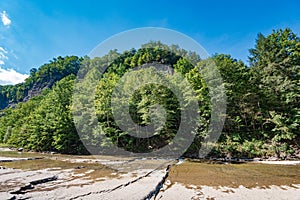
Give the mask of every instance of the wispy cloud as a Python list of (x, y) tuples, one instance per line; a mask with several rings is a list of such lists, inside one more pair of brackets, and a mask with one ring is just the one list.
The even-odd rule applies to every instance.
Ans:
[(11, 20), (8, 16), (6, 12), (7, 11), (3, 11), (0, 13), (1, 19), (1, 20), (4, 26), (9, 26), (11, 24)]
[(24, 81), (28, 76), (27, 74), (23, 74), (19, 73), (12, 69), (4, 69), (0, 67), (0, 85), (13, 85), (19, 83), (24, 82)]
[(0, 65), (4, 65), (5, 64), (5, 60), (8, 60), (7, 53), (8, 53), (7, 50), (6, 50), (2, 47), (0, 45)]

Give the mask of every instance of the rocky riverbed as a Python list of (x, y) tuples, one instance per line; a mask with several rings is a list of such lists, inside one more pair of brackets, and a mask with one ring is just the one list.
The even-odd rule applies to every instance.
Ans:
[(0, 154), (0, 199), (116, 199), (207, 199), (299, 199), (300, 189), (300, 167), (299, 162), (287, 162), (280, 164), (245, 163), (241, 164), (222, 164), (208, 161), (190, 160), (171, 160), (152, 158), (133, 158), (110, 156), (71, 156), (67, 155), (18, 152), (1, 149)]

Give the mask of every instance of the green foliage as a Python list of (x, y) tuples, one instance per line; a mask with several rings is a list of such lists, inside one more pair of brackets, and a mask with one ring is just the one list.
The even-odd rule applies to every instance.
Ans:
[[(70, 108), (73, 89), (73, 84), (75, 77), (74, 75), (69, 75), (56, 83), (52, 90), (46, 90), (40, 95), (31, 99), (25, 103), (19, 103), (16, 108), (12, 109), (12, 108), (4, 110), (4, 115), (0, 119), (1, 126), (0, 127), (0, 136), (4, 137), (2, 141), (11, 145), (37, 151), (57, 151), (63, 153), (86, 153), (78, 137), (72, 117)], [(3, 134), (5, 129), (8, 129), (4, 136)]]
[[(122, 54), (111, 64), (106, 72), (101, 79), (97, 87), (95, 95), (95, 106), (99, 123), (103, 131), (111, 140), (116, 145), (128, 150), (136, 152), (145, 152), (161, 148), (170, 142), (176, 134), (180, 121), (180, 107), (176, 97), (171, 90), (158, 84), (165, 81), (163, 77), (155, 72), (155, 67), (159, 67), (161, 63), (172, 68), (183, 70), (185, 67), (185, 72), (177, 70), (182, 74), (186, 73), (194, 67), (185, 59), (170, 51), (169, 47), (160, 43), (149, 43), (137, 51), (133, 50)], [(137, 124), (141, 126), (146, 126), (151, 125), (152, 120), (165, 123), (160, 126), (152, 127), (154, 132), (149, 131), (147, 139), (139, 136), (141, 131), (137, 126), (128, 127), (127, 132), (120, 129), (114, 118), (111, 107), (112, 95), (116, 87), (121, 91), (134, 92), (131, 98), (115, 98), (116, 106), (122, 109), (122, 106), (129, 102), (129, 107), (130, 117), (121, 115), (122, 121), (129, 120), (126, 124), (130, 123), (130, 118)], [(174, 74), (173, 70), (168, 69), (166, 75), (168, 80), (174, 81), (174, 85), (184, 88), (186, 86), (175, 83), (177, 78)], [(133, 88), (135, 84), (141, 80), (144, 82), (155, 80), (157, 84), (148, 84), (137, 89)], [(126, 72), (130, 72), (134, 74), (127, 78), (125, 83), (119, 83), (120, 79)], [(131, 69), (137, 67), (142, 68), (143, 65), (144, 69), (140, 71), (132, 71)], [(128, 132), (135, 133), (136, 137), (132, 137)], [(161, 109), (166, 109), (165, 113), (157, 111)], [(191, 91), (185, 91), (187, 95)], [(119, 115), (123, 114), (121, 111)], [(159, 105), (160, 109), (156, 106)]]
[[(241, 145), (243, 152), (248, 152), (249, 156), (260, 155), (269, 156), (273, 154), (280, 157), (282, 152), (287, 153), (291, 153), (296, 140), (300, 137), (299, 132), (300, 121), (299, 114), (299, 103), (300, 91), (299, 82), (300, 60), (300, 39), (289, 29), (280, 29), (265, 37), (259, 33), (255, 48), (250, 50), (250, 68), (231, 68), (235, 65), (238, 66), (237, 62), (227, 62), (223, 58), (218, 66), (226, 66), (229, 70), (229, 74), (224, 74), (224, 68), (220, 70), (224, 80), (228, 84), (233, 83), (233, 88), (227, 84), (228, 100), (227, 118), (223, 133), (229, 137), (231, 141), (237, 141), (239, 145), (233, 148), (237, 150)], [(219, 141), (225, 145), (233, 146), (223, 137)], [(262, 148), (261, 141), (266, 145)]]
[[(151, 151), (162, 147), (172, 141), (180, 123), (182, 110), (173, 92), (159, 84), (165, 80), (154, 72), (154, 68), (162, 64), (171, 68), (167, 70), (167, 78), (180, 89), (186, 88), (185, 83), (180, 81), (178, 74), (186, 78), (194, 91), (196, 98), (191, 97), (191, 91), (184, 90), (183, 95), (185, 99), (184, 105), (188, 105), (192, 102), (197, 101), (199, 105), (198, 112), (200, 118), (187, 120), (194, 129), (193, 142), (186, 152), (185, 156), (191, 156), (198, 153), (204, 139), (207, 135), (207, 129), (210, 122), (212, 102), (217, 102), (220, 95), (213, 88), (209, 89), (207, 80), (212, 82), (219, 83), (214, 77), (214, 73), (208, 66), (211, 61), (215, 63), (223, 80), (223, 85), (226, 89), (227, 101), (227, 110), (225, 123), (220, 139), (210, 155), (225, 156), (264, 157), (273, 156), (284, 157), (294, 154), (299, 147), (300, 112), (299, 108), (300, 86), (300, 39), (289, 29), (273, 31), (269, 36), (259, 34), (254, 48), (250, 50), (250, 67), (228, 55), (218, 54), (202, 61), (195, 53), (186, 51), (175, 45), (168, 46), (158, 42), (151, 42), (144, 45), (138, 50), (133, 49), (120, 53), (115, 50), (110, 51), (107, 55), (99, 58), (58, 57), (37, 69), (30, 70), (30, 76), (24, 83), (13, 86), (0, 86), (0, 109), (5, 109), (0, 111), (0, 141), (15, 146), (40, 151), (58, 151), (64, 153), (87, 153), (81, 140), (90, 145), (106, 146), (107, 141), (111, 141), (116, 145), (130, 151), (140, 152)], [(128, 127), (127, 132), (120, 129), (111, 109), (111, 100), (117, 101), (117, 108), (121, 108), (128, 101), (130, 118), (125, 115), (119, 116), (125, 120), (132, 118), (133, 122), (143, 127), (151, 125), (152, 120), (166, 123), (155, 127), (149, 140), (142, 137), (132, 137), (129, 132), (139, 135), (141, 131), (136, 126)], [(79, 82), (85, 76), (91, 77), (74, 89), (81, 93), (72, 105), (72, 95), (75, 76), (78, 72)], [(73, 120), (72, 113), (86, 118), (84, 122), (79, 122), (78, 127), (88, 134), (78, 137)], [(132, 91), (130, 98), (117, 98), (111, 97), (118, 83), (121, 90)], [(157, 83), (146, 84), (138, 88), (132, 88), (139, 79), (146, 81), (156, 79)], [(128, 72), (132, 72), (134, 76), (129, 77), (126, 84), (120, 85), (120, 81)], [(139, 71), (133, 71), (136, 67), (145, 69), (152, 77), (148, 77)], [(102, 130), (92, 130), (91, 125), (96, 122), (101, 126)], [(95, 119), (89, 115), (90, 109), (96, 109)], [(98, 142), (98, 135), (103, 136), (109, 140)], [(96, 91), (80, 91), (87, 86)], [(201, 70), (208, 72), (209, 79), (202, 74)], [(39, 94), (31, 95), (34, 90), (39, 90)], [(86, 107), (90, 102), (93, 108)], [(8, 106), (17, 105), (13, 108), (6, 108)], [(108, 66), (108, 68), (99, 68), (99, 66)], [(95, 96), (86, 95), (95, 92)], [(104, 74), (99, 82), (99, 76)]]

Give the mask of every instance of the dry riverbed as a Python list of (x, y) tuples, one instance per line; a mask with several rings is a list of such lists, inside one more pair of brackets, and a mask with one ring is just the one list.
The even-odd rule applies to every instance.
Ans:
[(180, 162), (169, 160), (147, 158), (149, 159), (102, 156), (76, 156), (18, 152), (1, 149), (0, 154), (0, 199), (123, 199), (203, 199), (207, 200), (218, 199), (300, 199), (300, 165), (296, 162), (277, 164), (250, 163), (238, 164), (217, 164), (195, 160)]

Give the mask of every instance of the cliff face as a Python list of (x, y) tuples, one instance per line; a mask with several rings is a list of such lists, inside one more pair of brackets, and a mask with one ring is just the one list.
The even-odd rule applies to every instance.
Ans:
[(0, 110), (7, 108), (11, 108), (16, 106), (19, 102), (26, 102), (30, 99), (41, 94), (42, 91), (46, 89), (51, 89), (55, 82), (60, 80), (61, 79), (55, 80), (57, 79), (53, 79), (48, 82), (44, 82), (34, 83), (30, 89), (24, 91), (24, 93), (23, 97), (18, 99), (13, 98), (12, 99), (10, 95), (11, 93), (4, 90), (5, 91), (0, 91), (3, 94), (0, 94)]
[(26, 102), (27, 101), (33, 97), (38, 96), (43, 90), (47, 88), (51, 88), (52, 85), (48, 84), (47, 83), (44, 87), (42, 84), (36, 84), (38, 83), (34, 84), (32, 88), (28, 91), (27, 95), (23, 98), (22, 102)]
[(42, 82), (34, 83), (32, 87), (30, 88), (25, 96), (22, 100), (22, 102), (26, 102), (30, 99), (41, 94), (42, 91), (46, 89), (51, 89), (52, 87), (55, 83), (56, 82), (62, 79), (64, 77), (55, 77), (46, 82)]

